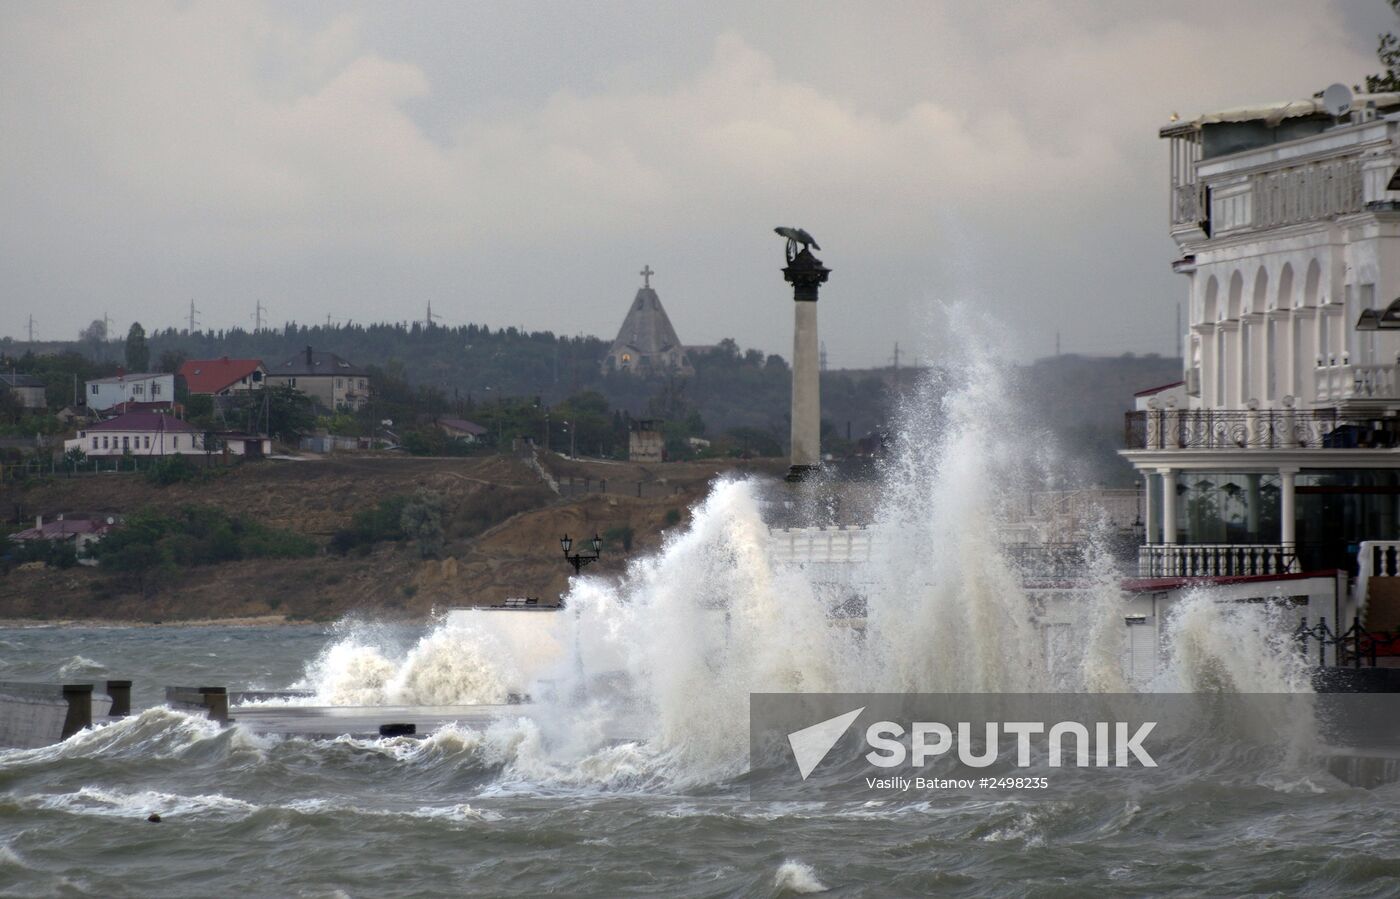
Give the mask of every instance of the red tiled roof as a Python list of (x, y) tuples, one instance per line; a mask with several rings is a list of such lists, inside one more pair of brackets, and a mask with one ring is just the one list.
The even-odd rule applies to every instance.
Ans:
[(214, 394), (225, 389), (258, 369), (263, 364), (259, 359), (230, 359), (225, 357), (220, 359), (206, 360), (188, 360), (181, 365), (178, 374), (185, 379), (188, 390), (193, 394)]
[(63, 539), (80, 534), (104, 534), (113, 527), (103, 520), (73, 519), (71, 520), (56, 520), (44, 523), (41, 527), (31, 528), (11, 534), (11, 539), (15, 541)]
[(186, 422), (168, 415), (152, 412), (131, 412), (85, 427), (81, 429), (90, 432), (113, 431), (142, 431), (176, 433), (200, 433), (197, 429)]
[(1180, 380), (1170, 383), (1135, 392), (1133, 396), (1138, 397), (1152, 395), (1165, 390), (1183, 385), (1185, 381)]

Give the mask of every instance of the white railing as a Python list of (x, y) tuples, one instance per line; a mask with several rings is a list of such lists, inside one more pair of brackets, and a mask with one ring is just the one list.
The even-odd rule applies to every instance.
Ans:
[(1400, 380), (1397, 376), (1397, 366), (1393, 364), (1373, 365), (1343, 365), (1325, 366), (1315, 369), (1315, 382), (1317, 397), (1320, 402), (1332, 402), (1356, 399), (1400, 399), (1400, 392), (1396, 389)]
[(856, 527), (810, 528), (771, 528), (769, 532), (769, 555), (774, 561), (792, 563), (832, 563), (843, 564), (872, 561), (877, 538), (869, 527)]
[(1292, 573), (1298, 570), (1295, 547), (1288, 545), (1202, 544), (1168, 545), (1155, 544), (1139, 547), (1139, 577), (1212, 577), (1257, 576)]
[(1250, 179), (1254, 228), (1268, 228), (1323, 219), (1333, 216), (1361, 211), (1365, 204), (1361, 159), (1354, 157), (1330, 160), (1255, 174)]
[(1199, 182), (1190, 182), (1175, 186), (1172, 190), (1172, 224), (1198, 224), (1204, 220), (1204, 188)]
[(1400, 577), (1400, 541), (1361, 541), (1357, 556), (1358, 572), (1355, 591), (1353, 595), (1356, 607), (1354, 614), (1364, 617), (1368, 600), (1369, 580), (1376, 577)]

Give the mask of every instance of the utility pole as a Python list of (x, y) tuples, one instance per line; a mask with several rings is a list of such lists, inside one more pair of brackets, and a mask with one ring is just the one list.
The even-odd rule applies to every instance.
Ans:
[(191, 335), (195, 333), (197, 325), (197, 310), (193, 299), (192, 298), (189, 305), (188, 324), (188, 330)]

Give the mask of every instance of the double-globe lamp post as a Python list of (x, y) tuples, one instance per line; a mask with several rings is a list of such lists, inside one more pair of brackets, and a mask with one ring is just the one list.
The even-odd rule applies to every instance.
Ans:
[(601, 538), (595, 533), (590, 542), (592, 549), (592, 553), (571, 553), (573, 539), (566, 534), (561, 538), (560, 543), (566, 560), (574, 566), (576, 575), (580, 574), (582, 568), (589, 564), (598, 560), (600, 556), (601, 544)]

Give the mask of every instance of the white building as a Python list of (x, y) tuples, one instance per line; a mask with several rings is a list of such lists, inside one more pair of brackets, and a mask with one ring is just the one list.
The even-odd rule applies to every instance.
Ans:
[(86, 382), (86, 403), (89, 408), (101, 412), (123, 403), (173, 403), (175, 399), (174, 375), (163, 373), (127, 373)]
[(1379, 542), (1400, 538), (1400, 333), (1357, 328), (1375, 320), (1400, 294), (1400, 159), (1400, 93), (1353, 97), (1350, 111), (1336, 117), (1316, 99), (1236, 109), (1171, 124), (1160, 131), (1171, 147), (1171, 233), (1180, 250), (1173, 269), (1185, 276), (1190, 323), (1183, 381), (1140, 394), (1129, 418), (1125, 456), (1144, 477), (1146, 541), (1140, 556), (1140, 575), (1151, 578), (1299, 576), (1304, 573), (1375, 571)]
[(158, 456), (204, 454), (203, 432), (184, 421), (165, 414), (150, 412), (131, 412), (90, 425), (79, 431), (76, 438), (65, 441), (65, 450), (80, 449), (89, 457), (121, 456), (128, 453), (139, 456)]

